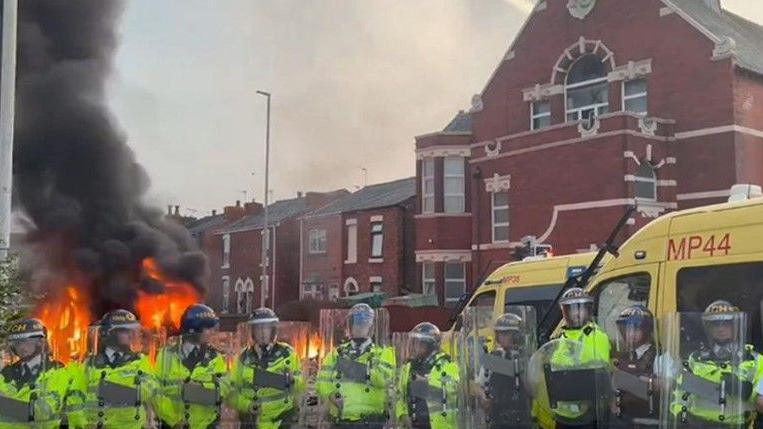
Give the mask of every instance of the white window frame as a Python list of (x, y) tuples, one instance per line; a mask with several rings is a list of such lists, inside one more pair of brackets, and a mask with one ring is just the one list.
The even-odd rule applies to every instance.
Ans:
[[(457, 303), (461, 298), (466, 291), (466, 264), (462, 262), (447, 262), (443, 264), (444, 285), (443, 289), (444, 295), (444, 299), (446, 303)], [(449, 265), (461, 265), (463, 273), (463, 278), (447, 278), (447, 269)], [(448, 287), (448, 283), (454, 283), (458, 281), (461, 285), (461, 293), (456, 297), (447, 297)]]
[[(357, 281), (352, 277), (348, 277), (345, 281), (342, 289), (343, 289), (345, 296), (351, 296), (356, 295), (360, 293), (360, 287)], [(338, 284), (337, 287), (338, 290)]]
[[(581, 88), (591, 86), (596, 86), (604, 82), (608, 87), (608, 79), (605, 75), (604, 77), (589, 80), (569, 85), (565, 85), (565, 121), (568, 122), (578, 121), (582, 119), (582, 112), (589, 110), (594, 110), (595, 117), (605, 113), (600, 110), (604, 107), (609, 108), (609, 99), (605, 102), (582, 106), (573, 109), (569, 109), (568, 102), (568, 94), (570, 90), (580, 89)], [(575, 114), (575, 119), (569, 119), (570, 114)], [(609, 88), (607, 88), (607, 98), (609, 98)]]
[[(642, 161), (642, 166), (645, 163), (650, 167), (652, 174), (651, 178), (642, 177), (638, 175), (638, 169), (634, 175), (634, 198), (639, 201), (653, 202), (657, 201), (657, 195), (658, 190), (657, 181), (657, 172), (655, 168), (650, 164), (646, 161)], [(652, 186), (654, 198), (651, 198), (638, 196), (636, 186), (637, 183), (650, 183)]]
[[(370, 258), (374, 259), (383, 258), (384, 252), (384, 229), (383, 222), (372, 222), (370, 226)], [(379, 252), (378, 254), (374, 252), (377, 239), (379, 240)], [(374, 231), (376, 227), (378, 227), (378, 231)]]
[(222, 276), (221, 278), (222, 294), (221, 313), (226, 314), (229, 312), (230, 292), (230, 276)]
[[(370, 277), (369, 280), (369, 291), (372, 292), (383, 292), (383, 281), (381, 277)], [(378, 285), (378, 290), (374, 290), (375, 285)]]
[[(437, 291), (436, 278), (436, 267), (434, 262), (422, 262), (422, 295), (436, 295)], [(431, 271), (432, 277), (427, 277), (427, 267), (431, 267)]]
[[(458, 157), (450, 156), (443, 159), (443, 212), (448, 213), (465, 213), (465, 161), (463, 157)], [(447, 184), (449, 180), (456, 180), (460, 181), (460, 192), (456, 193), (447, 193), (448, 188)], [(460, 170), (458, 174), (448, 173), (447, 165), (449, 161), (460, 166)], [(460, 203), (459, 207), (449, 209), (448, 204), (449, 198), (458, 198)]]
[[(313, 229), (309, 231), (309, 242), (308, 240), (309, 252), (311, 254), (325, 254), (327, 246), (327, 233), (325, 229)], [(322, 246), (319, 245), (322, 243)]]
[(309, 297), (313, 299), (316, 299), (318, 294), (319, 286), (319, 285), (312, 283), (308, 283), (310, 284), (304, 284), (302, 290), (302, 298), (303, 300)]
[(338, 284), (330, 284), (328, 290), (328, 300), (331, 301), (337, 301), (340, 297), (340, 288)]
[[(627, 80), (623, 81), (621, 89), (622, 97), (622, 111), (636, 114), (646, 116), (648, 113), (648, 84), (646, 78), (636, 78), (638, 79)], [(626, 102), (637, 98), (644, 98), (647, 107), (647, 111), (637, 112), (626, 110)], [(646, 89), (644, 92), (636, 93), (637, 94), (626, 95), (626, 87), (628, 83), (636, 82), (638, 81), (642, 81), (645, 83)]]
[(251, 278), (247, 278), (244, 283), (244, 287), (246, 295), (246, 304), (245, 302), (246, 307), (245, 314), (249, 314), (253, 311), (255, 298), (254, 295), (254, 283)]
[[(550, 103), (547, 99), (542, 101), (532, 102), (530, 106), (530, 130), (536, 130), (543, 129), (549, 126), (543, 127), (535, 127), (535, 119), (541, 119), (547, 117), (549, 118), (549, 125), (550, 127), (551, 109)], [(541, 104), (548, 104), (549, 108), (548, 112), (542, 113), (535, 113), (535, 107)]]
[(244, 314), (246, 306), (246, 293), (244, 281), (240, 278), (238, 278), (235, 283), (234, 290), (236, 293), (236, 314)]
[[(435, 186), (436, 185), (435, 178), (435, 159), (431, 157), (422, 159), (422, 205), (421, 209), (422, 213), (433, 213), (436, 211)], [(427, 193), (427, 183), (432, 183), (430, 188), (431, 192)], [(430, 165), (429, 173), (427, 173), (427, 165)], [(429, 206), (427, 203), (428, 201), (432, 203)]]
[[(494, 243), (504, 243), (509, 242), (508, 236), (510, 232), (510, 219), (505, 222), (496, 222), (496, 210), (506, 210), (508, 215), (510, 212), (510, 207), (509, 196), (507, 191), (500, 191), (498, 192), (491, 193), (491, 221), (492, 229), (491, 227), (492, 241)], [(507, 240), (496, 240), (496, 228), (503, 228), (504, 226), (507, 230)], [(496, 195), (500, 193), (506, 194), (507, 198), (507, 204), (504, 206), (496, 206)]]
[(221, 268), (225, 269), (230, 268), (231, 242), (231, 234), (223, 234), (222, 237), (222, 263)]
[(346, 239), (347, 251), (347, 258), (345, 261), (346, 264), (352, 264), (357, 263), (357, 237), (358, 239), (357, 230), (357, 223), (351, 223), (346, 225), (347, 241)]

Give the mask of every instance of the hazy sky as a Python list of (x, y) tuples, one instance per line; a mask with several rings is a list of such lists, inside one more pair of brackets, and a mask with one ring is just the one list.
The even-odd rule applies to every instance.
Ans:
[[(459, 109), (468, 109), (472, 95), (481, 91), (532, 6), (525, 0), (131, 0), (122, 22), (122, 42), (111, 92), (111, 104), (137, 155), (153, 179), (152, 198), (159, 204), (181, 204), (184, 213), (201, 215), (243, 197), (242, 191), (263, 200), (265, 101), (254, 93), (259, 88), (273, 92), (271, 186), (276, 198), (292, 197), (297, 191), (351, 189), (363, 184), (362, 168), (367, 168), (369, 184), (414, 175), (414, 135), (440, 130)], [(763, 4), (756, 0), (723, 0), (724, 7), (758, 22), (763, 22)]]

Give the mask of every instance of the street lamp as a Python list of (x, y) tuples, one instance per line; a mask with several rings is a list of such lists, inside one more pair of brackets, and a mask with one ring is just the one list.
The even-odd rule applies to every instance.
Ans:
[(261, 265), (262, 269), (261, 282), (261, 306), (265, 306), (266, 301), (269, 293), (269, 273), (268, 275), (269, 261), (270, 238), (269, 229), (269, 169), (270, 137), (271, 94), (265, 91), (257, 90), (256, 94), (266, 97), (267, 101), (266, 126), (265, 151), (265, 176), (264, 209), (264, 220), (262, 236)]

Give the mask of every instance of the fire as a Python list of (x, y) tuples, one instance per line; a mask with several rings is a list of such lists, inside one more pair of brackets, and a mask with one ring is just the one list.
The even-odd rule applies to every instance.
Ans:
[(138, 290), (138, 298), (135, 307), (142, 325), (147, 328), (158, 331), (165, 327), (179, 329), (181, 317), (187, 306), (200, 302), (201, 298), (199, 294), (191, 284), (171, 278), (162, 272), (155, 259), (151, 258), (145, 258), (142, 264), (143, 274), (154, 280), (163, 284), (165, 289), (162, 294), (154, 294)]
[(310, 336), (307, 351), (307, 358), (312, 359), (322, 358), (323, 341), (319, 335), (315, 334)]
[(87, 350), (87, 329), (92, 318), (86, 294), (82, 292), (80, 285), (70, 284), (64, 288), (58, 296), (48, 297), (37, 307), (34, 316), (41, 320), (48, 330), (50, 350), (54, 358), (65, 363), (83, 356)]

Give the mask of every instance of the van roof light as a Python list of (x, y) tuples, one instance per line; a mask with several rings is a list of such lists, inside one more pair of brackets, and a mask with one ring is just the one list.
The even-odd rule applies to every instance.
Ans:
[(728, 202), (733, 202), (749, 200), (749, 199), (763, 197), (763, 190), (760, 185), (746, 184), (736, 184), (731, 187), (730, 193), (729, 197)]

